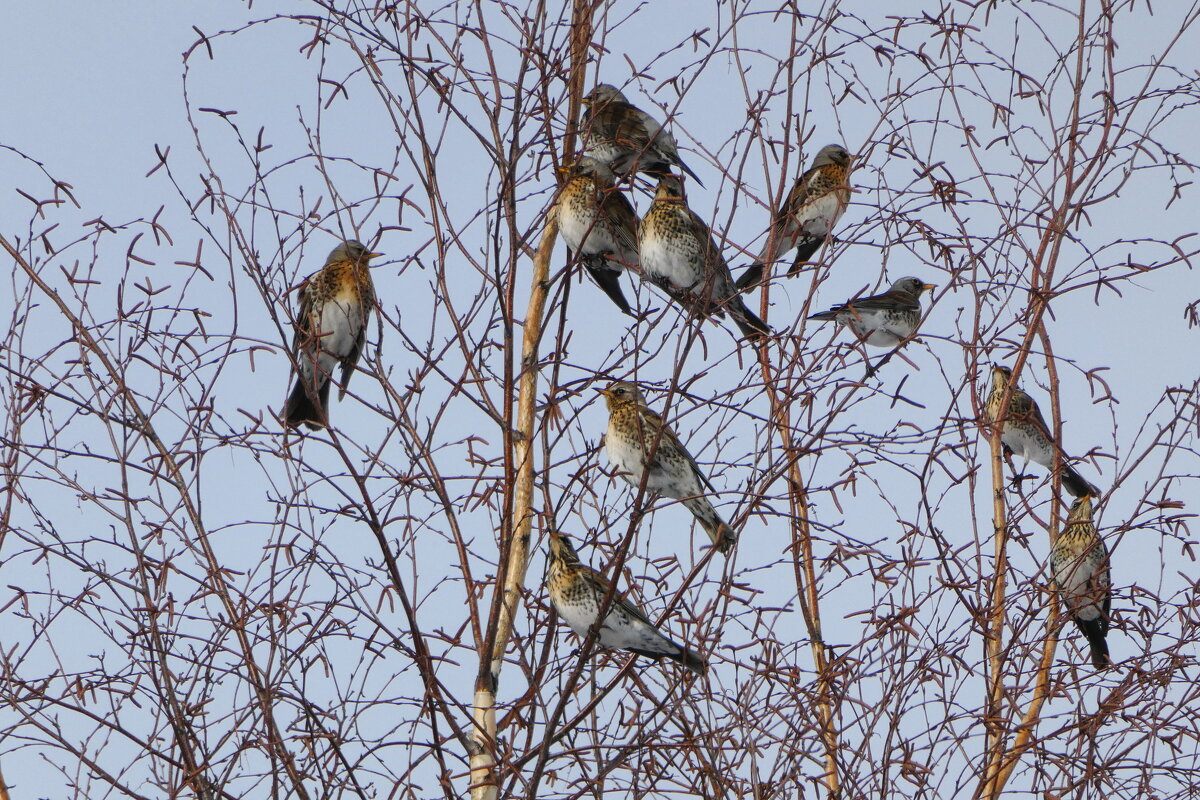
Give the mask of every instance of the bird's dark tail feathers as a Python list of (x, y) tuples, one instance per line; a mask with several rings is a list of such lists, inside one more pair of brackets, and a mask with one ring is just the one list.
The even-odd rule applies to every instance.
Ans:
[(738, 279), (735, 284), (736, 289), (740, 292), (744, 292), (756, 287), (762, 281), (765, 268), (765, 264), (762, 261), (754, 263), (748, 267)]
[(586, 270), (597, 285), (622, 312), (630, 316), (636, 316), (632, 310), (623, 293), (619, 280), (621, 272), (610, 269), (605, 265), (603, 256), (585, 256), (583, 264)]
[(1069, 465), (1063, 463), (1061, 467), (1061, 482), (1064, 489), (1076, 498), (1087, 496), (1099, 496), (1100, 492), (1097, 488), (1085, 479)]
[(314, 404), (302, 377), (298, 377), (286, 403), (284, 416), (286, 425), (291, 429), (303, 424), (311, 430), (316, 430), (327, 425), (327, 411), (329, 406), (330, 382), (328, 378), (324, 378), (321, 386), (317, 393), (318, 404)]
[(1099, 618), (1092, 620), (1084, 620), (1077, 617), (1074, 621), (1088, 642), (1093, 667), (1098, 670), (1105, 669), (1112, 666), (1106, 641), (1107, 627), (1107, 619)]
[(679, 163), (679, 167), (689, 176), (694, 179), (703, 189), (704, 185), (698, 176), (685, 164), (680, 159)]
[(709, 500), (704, 497), (692, 497), (681, 500), (682, 504), (691, 512), (706, 532), (719, 552), (726, 554), (737, 540), (737, 534), (727, 523), (723, 521)]
[(792, 264), (787, 275), (792, 276), (798, 273), (806, 263), (809, 263), (823, 242), (825, 238), (808, 235), (801, 235), (797, 241), (796, 254)]
[(739, 296), (735, 295), (728, 304), (728, 310), (742, 333), (748, 339), (755, 341), (770, 336), (771, 330), (762, 320), (749, 309)]
[(679, 654), (667, 656), (688, 669), (702, 678), (706, 673), (707, 667), (707, 663), (705, 659), (691, 651), (681, 646)]
[(656, 661), (667, 658), (680, 664), (699, 676), (704, 676), (707, 669), (707, 664), (706, 660), (684, 647), (663, 636), (665, 641), (679, 650), (675, 653), (668, 653), (646, 650), (634, 647), (625, 648), (630, 652)]

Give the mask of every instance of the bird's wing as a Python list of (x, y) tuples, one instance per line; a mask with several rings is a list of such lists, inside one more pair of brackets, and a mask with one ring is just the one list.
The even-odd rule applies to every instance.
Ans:
[(1039, 408), (1030, 395), (1020, 388), (1013, 387), (1012, 394), (1011, 408), (1015, 416), (1025, 421), (1032, 423), (1040, 428), (1050, 442), (1054, 441), (1051, 431)]
[(728, 284), (728, 287), (718, 287), (713, 293), (717, 299), (723, 299), (734, 293), (733, 287), (732, 274), (721, 249), (713, 236), (710, 227), (693, 210), (683, 206), (688, 216), (688, 225), (690, 233), (701, 243), (706, 243), (705, 260), (706, 269), (710, 275), (714, 274), (718, 276), (715, 280)]
[(647, 148), (652, 134), (647, 130), (646, 120), (649, 116), (630, 104), (613, 101), (608, 104), (602, 117), (600, 129), (603, 138), (608, 138), (633, 151), (640, 153)]
[(294, 322), (294, 332), (292, 344), (292, 350), (293, 356), (299, 357), (302, 348), (308, 345), (314, 334), (313, 327), (314, 297), (316, 293), (314, 287), (314, 280), (318, 275), (311, 275), (303, 281), (298, 289), (299, 301), (296, 318)]
[(641, 409), (646, 425), (643, 431), (644, 442), (647, 449), (653, 442), (658, 430), (663, 429), (654, 465), (657, 466), (661, 463), (657, 457), (658, 452), (661, 452), (664, 446), (672, 447), (682, 454), (701, 484), (715, 494), (716, 490), (697, 463), (670, 426), (665, 425), (661, 416), (644, 405)]
[(627, 248), (630, 253), (636, 254), (638, 250), (638, 229), (639, 221), (636, 213), (627, 196), (618, 187), (613, 186), (602, 189), (601, 210), (614, 223), (613, 230), (615, 235), (623, 246)]
[(816, 175), (818, 169), (814, 168), (806, 171), (796, 180), (784, 203), (777, 213), (776, 218), (777, 223), (786, 222), (790, 217), (798, 216), (803, 208), (810, 203), (813, 198), (825, 192), (814, 185), (813, 179)]
[[(619, 606), (629, 614), (650, 627), (654, 627), (654, 625), (639, 608), (635, 605), (621, 591), (615, 591), (610, 609)], [(579, 568), (586, 571), (586, 575), (590, 578), (602, 593), (597, 599), (597, 602), (602, 601), (604, 596), (610, 591), (612, 584), (597, 571), (590, 567), (580, 564)]]
[(882, 294), (851, 301), (843, 306), (843, 308), (855, 308), (865, 310), (920, 310), (919, 301), (909, 293), (903, 292), (890, 291)]

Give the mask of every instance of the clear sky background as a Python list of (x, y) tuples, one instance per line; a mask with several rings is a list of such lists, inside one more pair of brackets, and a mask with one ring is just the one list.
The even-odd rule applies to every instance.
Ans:
[[(438, 23), (396, 35), (422, 69), (461, 53), (467, 71), (441, 70), (460, 118), (387, 47), (373, 50), (377, 84), (357, 54), (372, 44), (362, 29), (337, 30), (311, 47), (318, 3), (26, 3), (9, 8), (0, 40), (0, 231), (110, 347), (163, 440), (182, 456), (211, 546), (270, 674), (293, 693), (277, 707), (278, 722), (298, 737), (315, 708), (343, 743), (358, 785), (333, 788), (314, 766), (314, 796), (438, 797), (441, 770), (465, 796), (461, 747), (451, 739), (447, 766), (426, 757), (431, 731), (409, 650), (412, 634), (362, 516), (366, 494), (382, 519), (447, 691), (465, 703), (477, 666), (463, 608), (491, 597), (502, 505), (504, 374), (517, 360), (505, 346), (502, 294), (510, 288), (519, 346), (531, 263), (556, 181), (541, 118), (511, 119), (512, 84), (521, 79), (518, 11), (483, 5), (502, 101), (493, 121), (468, 90), (497, 99), (478, 36), (454, 36), (454, 23), (478, 27), (470, 9), (416, 4)], [(670, 126), (704, 187), (687, 184), (689, 205), (711, 223), (736, 273), (759, 250), (772, 207), (820, 146), (836, 140), (857, 155), (854, 198), (818, 268), (772, 284), (768, 312), (812, 506), (825, 639), (844, 660), (840, 714), (849, 796), (953, 797), (971, 793), (982, 744), (983, 638), (975, 619), (994, 573), (988, 450), (974, 421), (991, 361), (1010, 362), (1027, 329), (1030, 283), (1051, 204), (1061, 197), (1075, 60), (1073, 11), (1042, 4), (881, 4), (868, 1), (815, 4), (796, 19), (769, 3), (612, 3), (584, 83), (611, 82)], [(1093, 675), (1076, 631), (1064, 627), (1036, 752), (1014, 778), (1015, 791), (1092, 795), (1184, 797), (1196, 784), (1194, 533), (1186, 526), (1197, 499), (1198, 372), (1195, 156), (1200, 40), (1196, 6), (1115, 9), (1115, 49), (1083, 52), (1080, 147), (1105, 158), (1060, 244), (1046, 329), (1053, 346), (1066, 449), (1104, 493), (1100, 523), (1114, 557), (1116, 670)], [(705, 537), (679, 505), (659, 502), (640, 525), (621, 581), (714, 663), (708, 683), (683, 691), (671, 665), (644, 666), (553, 759), (542, 797), (576, 797), (604, 754), (623, 753), (604, 797), (715, 795), (683, 741), (707, 731), (729, 797), (771, 784), (785, 797), (812, 790), (822, 762), (811, 720), (812, 661), (795, 583), (784, 463), (753, 354), (727, 322), (694, 326), (654, 290), (624, 281), (646, 317), (631, 324), (588, 281), (564, 280), (558, 243), (540, 399), (555, 406), (539, 445), (539, 510), (526, 606), (499, 703), (536, 702), (505, 739), (518, 756), (537, 736), (575, 663), (575, 637), (551, 619), (540, 583), (547, 526), (575, 536), (584, 559), (603, 569), (628, 528), (632, 495), (598, 451), (606, 414), (591, 388), (610, 375), (681, 388), (670, 416), (718, 489), (721, 512), (743, 526), (736, 555), (706, 561)], [(263, 777), (273, 766), (238, 736), (256, 723), (219, 603), (202, 588), (209, 568), (193, 530), (141, 441), (81, 410), (109, 398), (112, 380), (80, 358), (62, 314), (17, 268), (0, 286), (5, 332), (4, 422), (10, 524), (0, 544), (0, 627), (8, 687), (0, 718), (0, 766), (14, 798), (127, 796), (96, 775), (100, 767), (145, 796), (158, 797), (170, 771), (143, 753), (172, 745), (147, 687), (154, 644), (144, 637), (143, 557), (171, 565), (148, 591), (163, 610), (180, 687), (209, 727), (204, 747), (234, 797), (285, 796)], [(283, 437), (275, 417), (288, 389), (289, 291), (350, 235), (385, 253), (374, 271), (381, 316), (351, 395), (331, 410), (338, 436)], [(1054, 505), (1040, 469), (1011, 492), (1011, 702), (1025, 707), (1046, 619), (1045, 525)], [(861, 352), (846, 333), (803, 317), (909, 274), (938, 285), (920, 337), (867, 381)], [(500, 173), (464, 118), (488, 141), (517, 146), (515, 213), (503, 213)], [(1051, 416), (1048, 360), (1039, 339), (1021, 381)], [(569, 710), (612, 681), (625, 657), (601, 658)], [(568, 126), (561, 73), (546, 83), (553, 135)], [(81, 704), (115, 728), (50, 702), (87, 685)], [(51, 179), (68, 183), (74, 203), (33, 207), (55, 194)], [(1071, 763), (1096, 763), (1087, 785), (1071, 785)], [(563, 53), (564, 27), (542, 37), (545, 53)], [(386, 19), (355, 3), (356, 20), (390, 30)], [(659, 695), (684, 705), (675, 718), (652, 710)], [(1109, 75), (1116, 114), (1098, 126)], [(1084, 3), (1089, 32), (1105, 21)], [(31, 402), (30, 385), (59, 392)]]

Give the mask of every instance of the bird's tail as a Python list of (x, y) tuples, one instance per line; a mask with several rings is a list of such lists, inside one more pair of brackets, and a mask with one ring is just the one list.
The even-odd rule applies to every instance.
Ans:
[(708, 499), (699, 496), (684, 499), (680, 501), (688, 508), (710, 537), (715, 547), (723, 554), (729, 551), (737, 539), (737, 534), (727, 523), (723, 521)]
[(1099, 496), (1100, 492), (1097, 488), (1085, 479), (1069, 465), (1063, 463), (1061, 467), (1061, 481), (1064, 489), (1076, 498), (1087, 496)]
[(787, 275), (792, 276), (796, 274), (802, 269), (803, 265), (809, 262), (823, 243), (825, 238), (804, 234), (797, 239), (796, 254), (792, 264)]
[(736, 289), (740, 292), (744, 292), (756, 287), (762, 281), (765, 268), (765, 264), (761, 261), (757, 261), (748, 267), (738, 279), (735, 284)]
[(1106, 621), (1102, 618), (1091, 620), (1086, 620), (1075, 618), (1076, 623), (1088, 642), (1090, 649), (1091, 660), (1095, 669), (1101, 670), (1112, 666), (1106, 639), (1107, 628)]
[(755, 341), (770, 336), (771, 331), (767, 324), (763, 321), (749, 309), (739, 296), (735, 295), (728, 303), (728, 310), (743, 335), (748, 339)]
[(584, 266), (595, 283), (613, 302), (624, 313), (630, 316), (635, 316), (623, 293), (619, 280), (621, 272), (610, 269), (605, 265), (603, 256), (584, 256)]
[(694, 179), (703, 189), (704, 185), (700, 179), (686, 164), (679, 160), (679, 167), (689, 176)]
[(705, 659), (685, 647), (679, 646), (679, 652), (676, 654), (665, 656), (685, 667), (702, 678), (705, 674), (708, 666)]
[(317, 403), (314, 402), (302, 376), (298, 377), (286, 403), (284, 415), (286, 425), (291, 429), (303, 424), (313, 431), (327, 425), (326, 411), (329, 406), (330, 383), (327, 376), (322, 375), (317, 379), (322, 383), (317, 391)]
[(842, 309), (836, 308), (826, 311), (811, 315), (806, 319), (821, 321), (836, 321), (838, 315)]

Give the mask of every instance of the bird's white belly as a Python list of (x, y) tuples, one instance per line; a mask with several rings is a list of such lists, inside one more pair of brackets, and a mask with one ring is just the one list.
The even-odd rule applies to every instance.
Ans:
[[(622, 437), (614, 436), (610, 430), (606, 438), (606, 452), (610, 463), (625, 481), (635, 488), (641, 486), (644, 460), (642, 449), (633, 445)], [(646, 480), (646, 491), (674, 496), (673, 483), (660, 469), (651, 469)]]
[(625, 268), (621, 259), (627, 259), (632, 254), (622, 253), (622, 246), (596, 214), (580, 214), (576, 215), (561, 215), (560, 230), (567, 245), (571, 250), (585, 256), (610, 254), (617, 257), (606, 260), (606, 266), (615, 271), (621, 271)]
[(1014, 425), (1006, 425), (1002, 434), (1002, 441), (1007, 446), (1017, 455), (1027, 461), (1031, 461), (1049, 469), (1053, 461), (1054, 452), (1046, 438), (1033, 435), (1023, 429)]
[(842, 203), (835, 192), (830, 192), (817, 199), (801, 210), (797, 216), (800, 230), (814, 236), (823, 237), (829, 234), (843, 209)]
[[(352, 352), (357, 343), (357, 339), (364, 322), (362, 313), (356, 299), (351, 295), (338, 297), (324, 303), (319, 321), (315, 333), (315, 346), (317, 350), (317, 362), (319, 366), (319, 376), (329, 376), (335, 367)], [(305, 359), (301, 366), (306, 380), (312, 381), (310, 360)]]
[(640, 247), (639, 258), (644, 273), (647, 278), (665, 282), (678, 289), (688, 291), (697, 287), (702, 278), (701, 271), (695, 267), (700, 263), (700, 254), (695, 252), (694, 248), (664, 247), (656, 241), (644, 241)]

